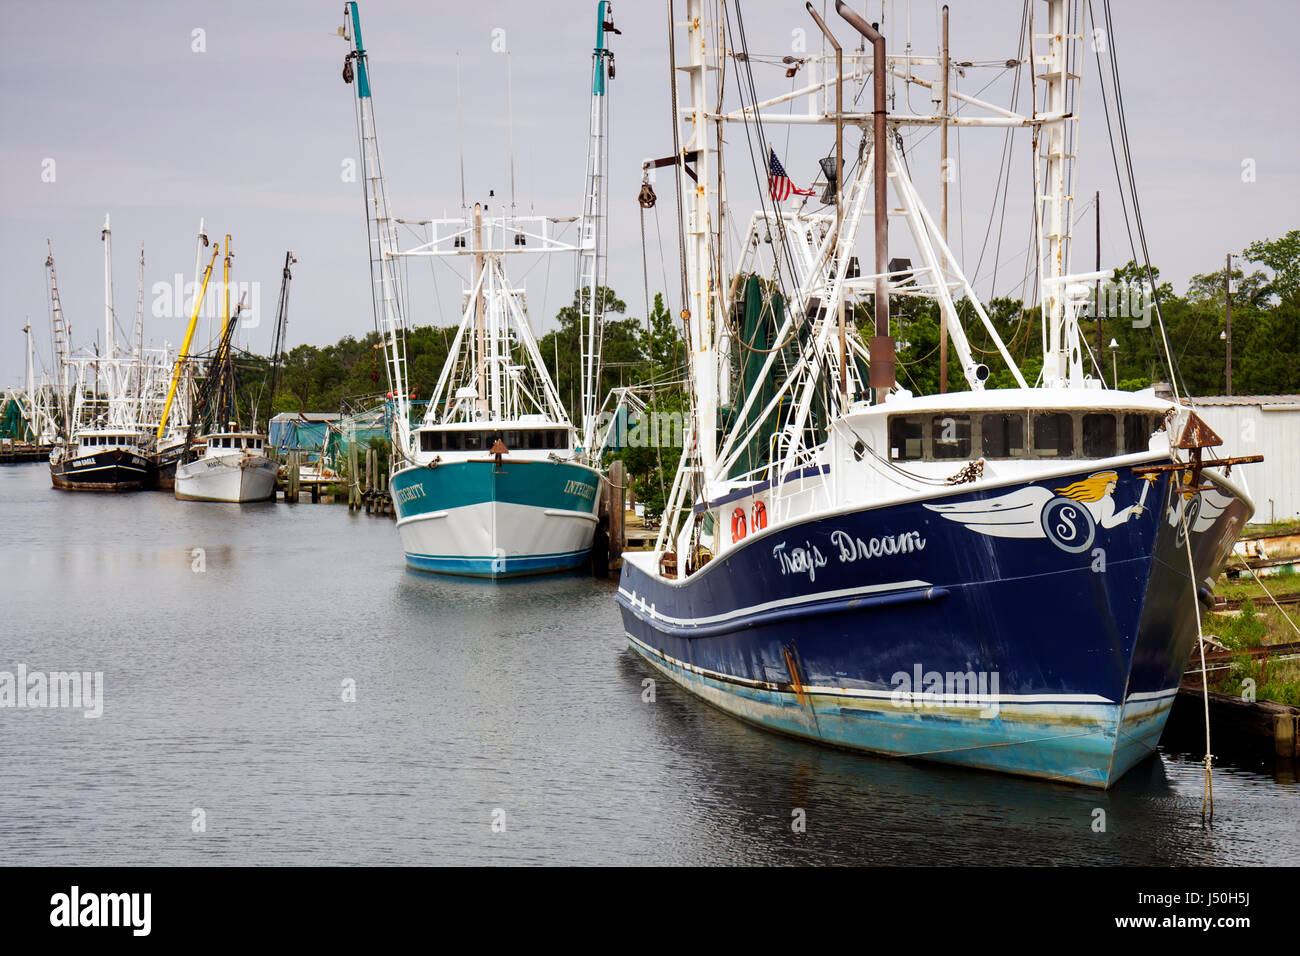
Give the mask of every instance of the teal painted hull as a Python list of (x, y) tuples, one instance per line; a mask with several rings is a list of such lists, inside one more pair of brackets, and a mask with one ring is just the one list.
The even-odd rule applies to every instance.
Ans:
[(600, 484), (600, 474), (584, 465), (546, 460), (506, 460), (499, 465), (493, 460), (458, 461), (404, 469), (393, 476), (391, 488), (408, 567), (425, 572), (491, 578), (552, 573), (576, 568), (587, 560), (595, 527)]

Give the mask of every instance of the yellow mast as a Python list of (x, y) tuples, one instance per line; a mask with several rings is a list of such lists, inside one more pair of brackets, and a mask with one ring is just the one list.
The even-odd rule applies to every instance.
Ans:
[(165, 429), (182, 370), (188, 354), (207, 287), (217, 256), (221, 250), (218, 243), (213, 252), (212, 258), (205, 271), (201, 288), (195, 297), (193, 313), (177, 359), (160, 423), (156, 435), (156, 440), (161, 440)]
[(223, 273), (223, 306), (221, 330), (221, 338), (217, 341), (224, 341), (229, 321), (230, 311), (230, 304), (229, 275), (232, 256), (230, 250), (231, 236), (227, 233), (226, 240), (226, 254), (224, 258)]

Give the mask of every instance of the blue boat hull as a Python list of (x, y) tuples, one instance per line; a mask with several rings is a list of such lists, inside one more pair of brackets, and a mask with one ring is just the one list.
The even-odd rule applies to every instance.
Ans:
[[(1059, 496), (1062, 486), (1089, 479), (1088, 472), (1019, 488), (954, 489), (943, 497), (829, 515), (760, 532), (684, 580), (664, 580), (634, 555), (626, 555), (618, 599), (630, 646), (663, 673), (720, 709), (765, 728), (846, 748), (1035, 776), (1105, 788), (1155, 749), (1196, 637), (1197, 583), (1217, 576), (1251, 510), (1250, 502), (1225, 483), (1202, 508), (1199, 495), (1187, 507), (1186, 523), (1178, 517), (1183, 501), (1166, 474), (1146, 483), (1129, 468), (1119, 469), (1111, 503), (1099, 522)], [(1026, 528), (979, 524), (967, 515), (1018, 497), (1045, 504)], [(1147, 506), (1120, 522), (1111, 506), (1142, 499)], [(1189, 576), (1185, 526), (1189, 531), (1195, 574)]]

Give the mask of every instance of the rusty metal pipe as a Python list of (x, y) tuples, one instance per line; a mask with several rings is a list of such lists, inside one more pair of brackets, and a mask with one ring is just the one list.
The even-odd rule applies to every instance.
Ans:
[(895, 383), (895, 346), (889, 332), (888, 271), (887, 142), (886, 39), (880, 32), (847, 6), (844, 0), (836, 0), (836, 9), (840, 16), (873, 45), (873, 101), (875, 260), (876, 281), (875, 294), (875, 334), (870, 343), (870, 382), (878, 403)]

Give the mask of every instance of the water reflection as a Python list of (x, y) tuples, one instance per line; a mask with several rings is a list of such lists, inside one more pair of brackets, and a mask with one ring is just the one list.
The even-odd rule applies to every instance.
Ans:
[[(575, 574), (492, 583), (406, 572), (393, 522), (326, 505), (213, 506), (178, 502), (166, 494), (99, 496), (52, 492), (40, 465), (0, 469), (0, 513), (7, 535), (0, 556), (0, 668), (91, 669), (105, 673), (105, 713), (98, 721), (65, 712), (0, 712), (0, 862), (207, 863), (460, 863), (465, 862), (658, 863), (1274, 863), (1300, 860), (1296, 786), (1254, 765), (1224, 763), (1215, 772), (1215, 828), (1200, 828), (1201, 772), (1195, 747), (1146, 762), (1109, 793), (820, 748), (743, 725), (659, 677), (655, 703), (642, 702), (642, 681), (654, 673), (627, 649), (613, 595), (615, 584)], [(208, 831), (200, 837), (189, 829), (194, 807), (207, 810)], [(796, 808), (806, 813), (806, 833), (791, 831)], [(1105, 811), (1106, 832), (1093, 832), (1094, 811)], [(194, 548), (204, 549), (205, 571), (193, 570)], [(499, 810), (507, 829), (491, 827)]]

